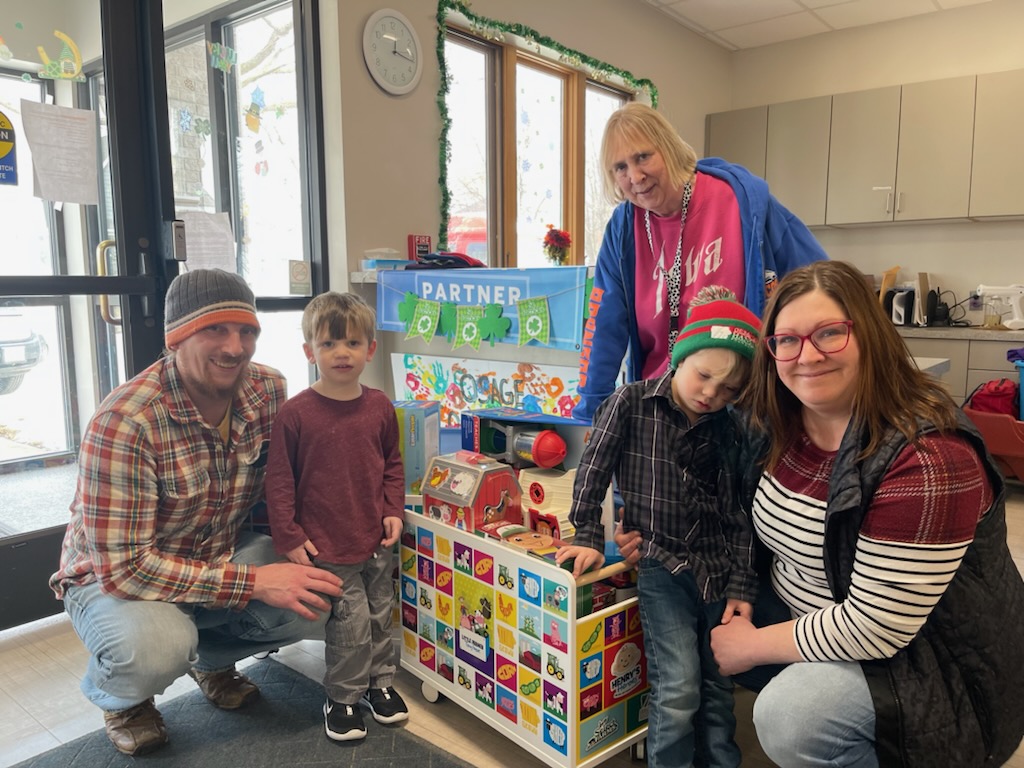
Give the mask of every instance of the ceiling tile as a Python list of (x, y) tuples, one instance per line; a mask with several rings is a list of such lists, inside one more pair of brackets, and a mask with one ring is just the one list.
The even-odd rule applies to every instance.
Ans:
[(733, 50), (781, 42), (836, 29), (845, 29), (985, 3), (992, 0), (645, 0), (679, 23), (721, 46)]
[(884, 22), (932, 12), (937, 10), (932, 0), (862, 0), (858, 2), (820, 8), (815, 11), (827, 24), (835, 29), (841, 29)]
[(777, 43), (830, 31), (829, 27), (807, 11), (788, 16), (767, 20), (721, 30), (717, 34), (737, 48), (744, 49)]
[(674, 10), (706, 30), (713, 31), (759, 21), (798, 12), (802, 10), (799, 4), (793, 0), (681, 0), (665, 7), (666, 10)]
[(856, 3), (860, 0), (799, 0), (800, 4), (805, 7), (812, 10), (828, 6), (850, 3)]

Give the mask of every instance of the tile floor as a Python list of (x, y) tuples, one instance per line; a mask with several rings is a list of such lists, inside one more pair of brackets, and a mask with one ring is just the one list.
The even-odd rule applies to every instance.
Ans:
[[(85, 701), (77, 687), (87, 658), (65, 615), (59, 615), (0, 633), (0, 768), (5, 768), (103, 726), (101, 713)], [(395, 683), (410, 705), (411, 716), (407, 729), (480, 768), (539, 768), (545, 764), (511, 742), (454, 703), (444, 700), (432, 705), (419, 696), (419, 681), (403, 669)], [(753, 695), (741, 690), (736, 703), (740, 726), (737, 738), (744, 753), (744, 768), (767, 768), (772, 765), (760, 750), (749, 719)], [(275, 658), (319, 681), (324, 670), (322, 642), (307, 641), (282, 650)], [(1015, 485), (1008, 507), (1009, 540), (1017, 565), (1024, 572), (1024, 489)], [(157, 703), (195, 688), (193, 681), (184, 677), (157, 699)], [(627, 749), (603, 763), (611, 768), (635, 766)], [(1011, 768), (1024, 768), (1024, 745), (1007, 764)]]

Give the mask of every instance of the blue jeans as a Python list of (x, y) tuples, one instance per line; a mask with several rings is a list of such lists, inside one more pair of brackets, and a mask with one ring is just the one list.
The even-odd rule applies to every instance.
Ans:
[[(124, 600), (104, 594), (96, 582), (68, 589), (63, 600), (76, 632), (91, 655), (80, 687), (87, 699), (105, 711), (124, 710), (160, 693), (192, 667), (208, 672), (231, 668), (237, 661), (258, 652), (272, 650), (302, 639), (323, 639), (327, 613), (310, 622), (289, 611), (251, 600), (242, 610), (226, 609), (210, 610), (190, 605), (148, 600)], [(245, 531), (241, 536), (232, 562), (260, 565), (279, 561), (269, 537)]]
[(686, 571), (673, 575), (654, 559), (645, 559), (640, 562), (638, 583), (639, 607), (643, 628), (651, 694), (648, 713), (647, 764), (649, 768), (697, 766), (735, 768), (741, 764), (741, 753), (735, 741), (736, 720), (734, 713), (733, 685), (730, 679), (720, 674), (710, 649), (710, 630), (719, 623), (725, 606), (724, 599), (707, 605), (702, 600), (691, 572)]
[[(766, 755), (781, 768), (807, 768), (824, 767), (877, 768), (878, 762), (874, 747), (875, 714), (869, 690), (860, 665), (854, 662), (803, 662), (791, 664), (775, 676), (759, 693), (754, 703), (753, 718), (759, 741)], [(941, 756), (936, 755), (936, 765), (942, 762)]]

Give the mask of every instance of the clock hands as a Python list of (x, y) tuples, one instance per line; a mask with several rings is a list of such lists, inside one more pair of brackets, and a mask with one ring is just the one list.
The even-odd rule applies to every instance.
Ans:
[(381, 37), (386, 40), (390, 40), (393, 44), (393, 49), (392, 53), (412, 62), (415, 61), (411, 54), (412, 54), (411, 49), (406, 46), (403, 50), (399, 50), (397, 38), (389, 34), (385, 34)]

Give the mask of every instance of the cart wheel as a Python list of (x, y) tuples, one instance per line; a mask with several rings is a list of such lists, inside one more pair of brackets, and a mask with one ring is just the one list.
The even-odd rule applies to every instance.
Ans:
[(424, 680), (421, 684), (421, 693), (424, 699), (430, 703), (435, 703), (439, 701), (441, 697), (440, 691)]
[(631, 756), (633, 761), (644, 761), (646, 758), (646, 739), (642, 739), (631, 746)]

